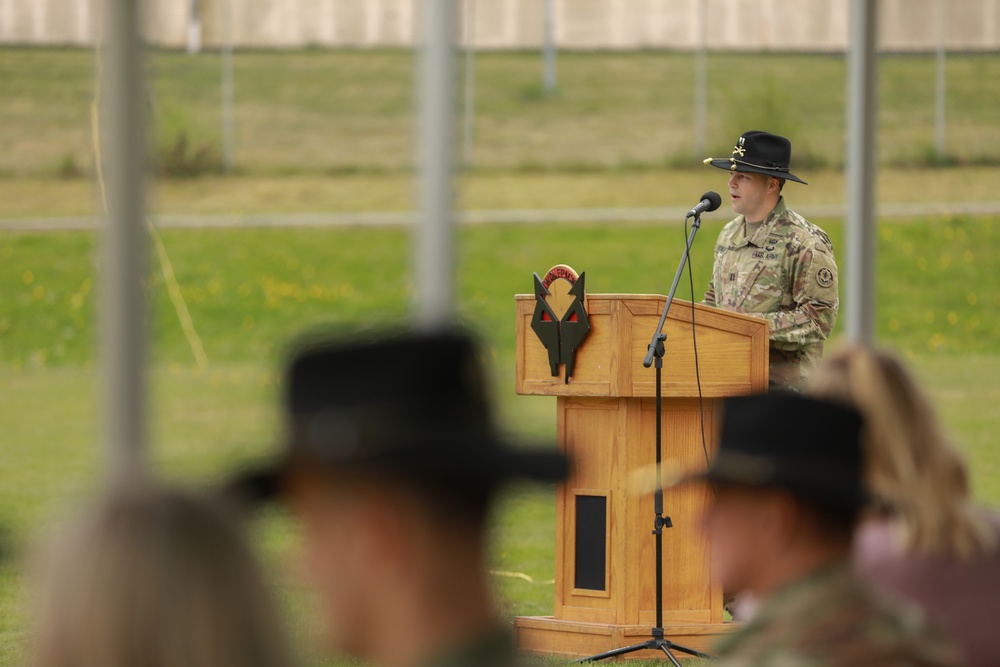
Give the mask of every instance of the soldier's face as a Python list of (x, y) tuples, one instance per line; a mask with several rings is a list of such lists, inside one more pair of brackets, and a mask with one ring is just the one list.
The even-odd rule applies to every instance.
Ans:
[(368, 545), (369, 528), (365, 516), (364, 499), (339, 490), (318, 474), (300, 473), (292, 479), (289, 491), (290, 506), (300, 525), (300, 562), (307, 587), (316, 594), (316, 602), (321, 606), (321, 632), (328, 647), (337, 653), (364, 656), (367, 650), (366, 628), (373, 625), (371, 611), (368, 605), (370, 582), (373, 575)]
[(763, 220), (773, 207), (772, 196), (770, 184), (773, 179), (762, 174), (743, 172), (731, 172), (728, 185), (732, 206), (735, 213), (744, 215), (750, 222), (758, 222)]
[(726, 591), (757, 590), (758, 579), (770, 560), (775, 543), (775, 515), (772, 495), (769, 491), (736, 485), (718, 484), (715, 495), (702, 519), (702, 529), (710, 543), (713, 566)]

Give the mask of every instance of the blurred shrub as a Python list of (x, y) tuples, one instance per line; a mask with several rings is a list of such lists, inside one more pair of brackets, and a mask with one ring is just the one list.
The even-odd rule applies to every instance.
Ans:
[(220, 173), (223, 169), (221, 152), (214, 140), (200, 138), (193, 129), (184, 109), (176, 105), (166, 104), (153, 112), (153, 127), (154, 147), (152, 153), (152, 161), (157, 174), (164, 177), (181, 178), (192, 178), (207, 174)]

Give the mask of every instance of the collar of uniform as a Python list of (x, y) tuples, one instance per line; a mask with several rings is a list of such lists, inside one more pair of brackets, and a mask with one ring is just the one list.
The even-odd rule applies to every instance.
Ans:
[(773, 592), (763, 600), (760, 608), (750, 621), (737, 631), (723, 638), (716, 646), (717, 654), (722, 657), (736, 650), (745, 637), (750, 637), (786, 617), (789, 609), (795, 606), (795, 601), (809, 596), (817, 588), (825, 590), (829, 587), (838, 588), (848, 585), (853, 575), (849, 562), (845, 560), (838, 560), (833, 563), (787, 583)]
[(749, 244), (759, 248), (767, 245), (766, 242), (772, 231), (775, 223), (787, 210), (783, 197), (779, 197), (777, 204), (765, 219), (763, 223), (747, 241)]

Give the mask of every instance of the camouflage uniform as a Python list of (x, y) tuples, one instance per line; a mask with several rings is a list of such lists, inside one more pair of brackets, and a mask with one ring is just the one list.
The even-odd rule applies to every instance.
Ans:
[(726, 310), (760, 316), (768, 321), (770, 344), (770, 386), (799, 389), (822, 356), (823, 344), (834, 326), (839, 308), (838, 273), (831, 242), (825, 232), (785, 206), (781, 197), (777, 205), (751, 237), (746, 239), (744, 215), (739, 216), (724, 227), (716, 243), (713, 273), (704, 303)]
[(888, 606), (868, 591), (845, 563), (818, 572), (785, 586), (767, 599), (753, 620), (721, 641), (715, 650), (720, 659), (711, 663), (720, 667), (847, 667), (885, 665), (897, 667), (929, 667), (961, 664), (956, 649), (933, 629), (929, 629), (918, 611)]

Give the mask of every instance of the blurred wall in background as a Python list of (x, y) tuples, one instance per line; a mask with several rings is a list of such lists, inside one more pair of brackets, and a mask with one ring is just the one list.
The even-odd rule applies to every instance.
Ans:
[[(554, 0), (557, 45), (569, 49), (629, 49), (648, 48), (691, 49), (698, 45), (700, 12), (707, 16), (706, 42), (712, 50), (844, 51), (847, 44), (849, 0)], [(414, 42), (414, 16), (420, 0), (148, 0), (147, 37), (152, 44), (172, 48), (187, 47), (192, 16), (201, 18), (201, 43), (210, 49), (230, 35), (236, 47), (270, 48), (333, 47), (407, 47)], [(101, 0), (0, 0), (0, 44), (91, 45), (98, 36)], [(482, 49), (523, 49), (541, 45), (544, 0), (455, 0), (462, 6), (475, 1), (475, 44)], [(883, 51), (931, 51), (936, 43), (936, 5), (939, 0), (881, 0), (880, 44)], [(947, 0), (946, 47), (950, 50), (1000, 50), (1000, 0)]]

